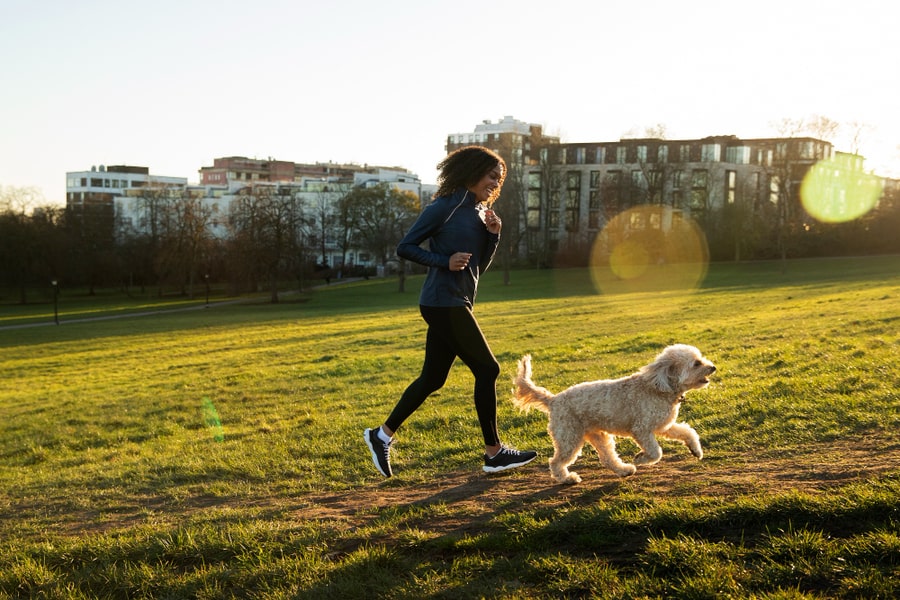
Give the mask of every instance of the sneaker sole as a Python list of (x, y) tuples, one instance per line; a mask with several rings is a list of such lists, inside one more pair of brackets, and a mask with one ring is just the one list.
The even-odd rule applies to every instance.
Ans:
[(391, 474), (384, 472), (381, 467), (378, 460), (378, 455), (370, 439), (370, 435), (371, 429), (366, 429), (364, 432), (364, 438), (367, 445), (370, 451), (373, 462), (377, 470), (385, 477), (391, 477)]
[(494, 473), (499, 472), (510, 469), (519, 467), (527, 464), (533, 461), (536, 457), (536, 456), (522, 462), (514, 463), (502, 466), (494, 467), (486, 465), (483, 466), (483, 471), (487, 473)]

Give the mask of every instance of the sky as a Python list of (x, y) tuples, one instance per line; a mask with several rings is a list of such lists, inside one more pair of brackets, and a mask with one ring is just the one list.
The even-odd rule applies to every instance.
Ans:
[[(327, 0), (215, 0), (0, 0), (0, 186), (36, 188), (47, 204), (65, 204), (65, 172), (90, 170), (95, 164), (148, 166), (151, 174), (199, 180), (198, 170), (218, 157), (241, 156), (302, 162), (335, 162), (404, 167), (434, 184), (448, 134), (473, 132), (476, 124), (509, 116), (539, 125), (565, 142), (614, 141), (662, 124), (669, 140), (731, 134), (746, 138), (776, 137), (778, 122), (823, 116), (843, 126), (832, 142), (839, 151), (858, 151), (866, 157), (866, 169), (900, 178), (900, 39), (893, 0), (749, 0), (745, 2), (646, 0), (639, 2), (596, 0)], [(863, 132), (855, 148), (851, 131)]]

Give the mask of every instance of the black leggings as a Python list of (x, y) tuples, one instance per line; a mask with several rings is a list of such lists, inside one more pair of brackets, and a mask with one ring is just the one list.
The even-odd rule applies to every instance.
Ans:
[(409, 416), (422, 405), (426, 398), (444, 385), (455, 358), (459, 357), (469, 368), (475, 377), (474, 394), (475, 407), (486, 446), (500, 445), (497, 424), (497, 406), (496, 381), (500, 372), (500, 367), (487, 342), (471, 310), (467, 307), (436, 307), (420, 306), (420, 312), (428, 325), (424, 362), (420, 376), (408, 386), (385, 423), (392, 431), (396, 431)]

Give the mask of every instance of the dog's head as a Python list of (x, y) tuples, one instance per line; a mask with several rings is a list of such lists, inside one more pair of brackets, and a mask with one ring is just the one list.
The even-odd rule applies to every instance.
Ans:
[(661, 391), (681, 394), (689, 390), (705, 388), (710, 382), (708, 377), (717, 370), (714, 364), (704, 357), (696, 347), (684, 344), (676, 344), (667, 347), (657, 356), (653, 363), (642, 368), (639, 372), (649, 379), (651, 384)]

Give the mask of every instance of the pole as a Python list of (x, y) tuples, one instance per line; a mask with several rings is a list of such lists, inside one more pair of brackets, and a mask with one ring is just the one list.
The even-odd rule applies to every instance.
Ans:
[(54, 279), (51, 283), (53, 287), (54, 313), (54, 321), (56, 325), (59, 325), (58, 308), (58, 298), (59, 294), (58, 281)]

